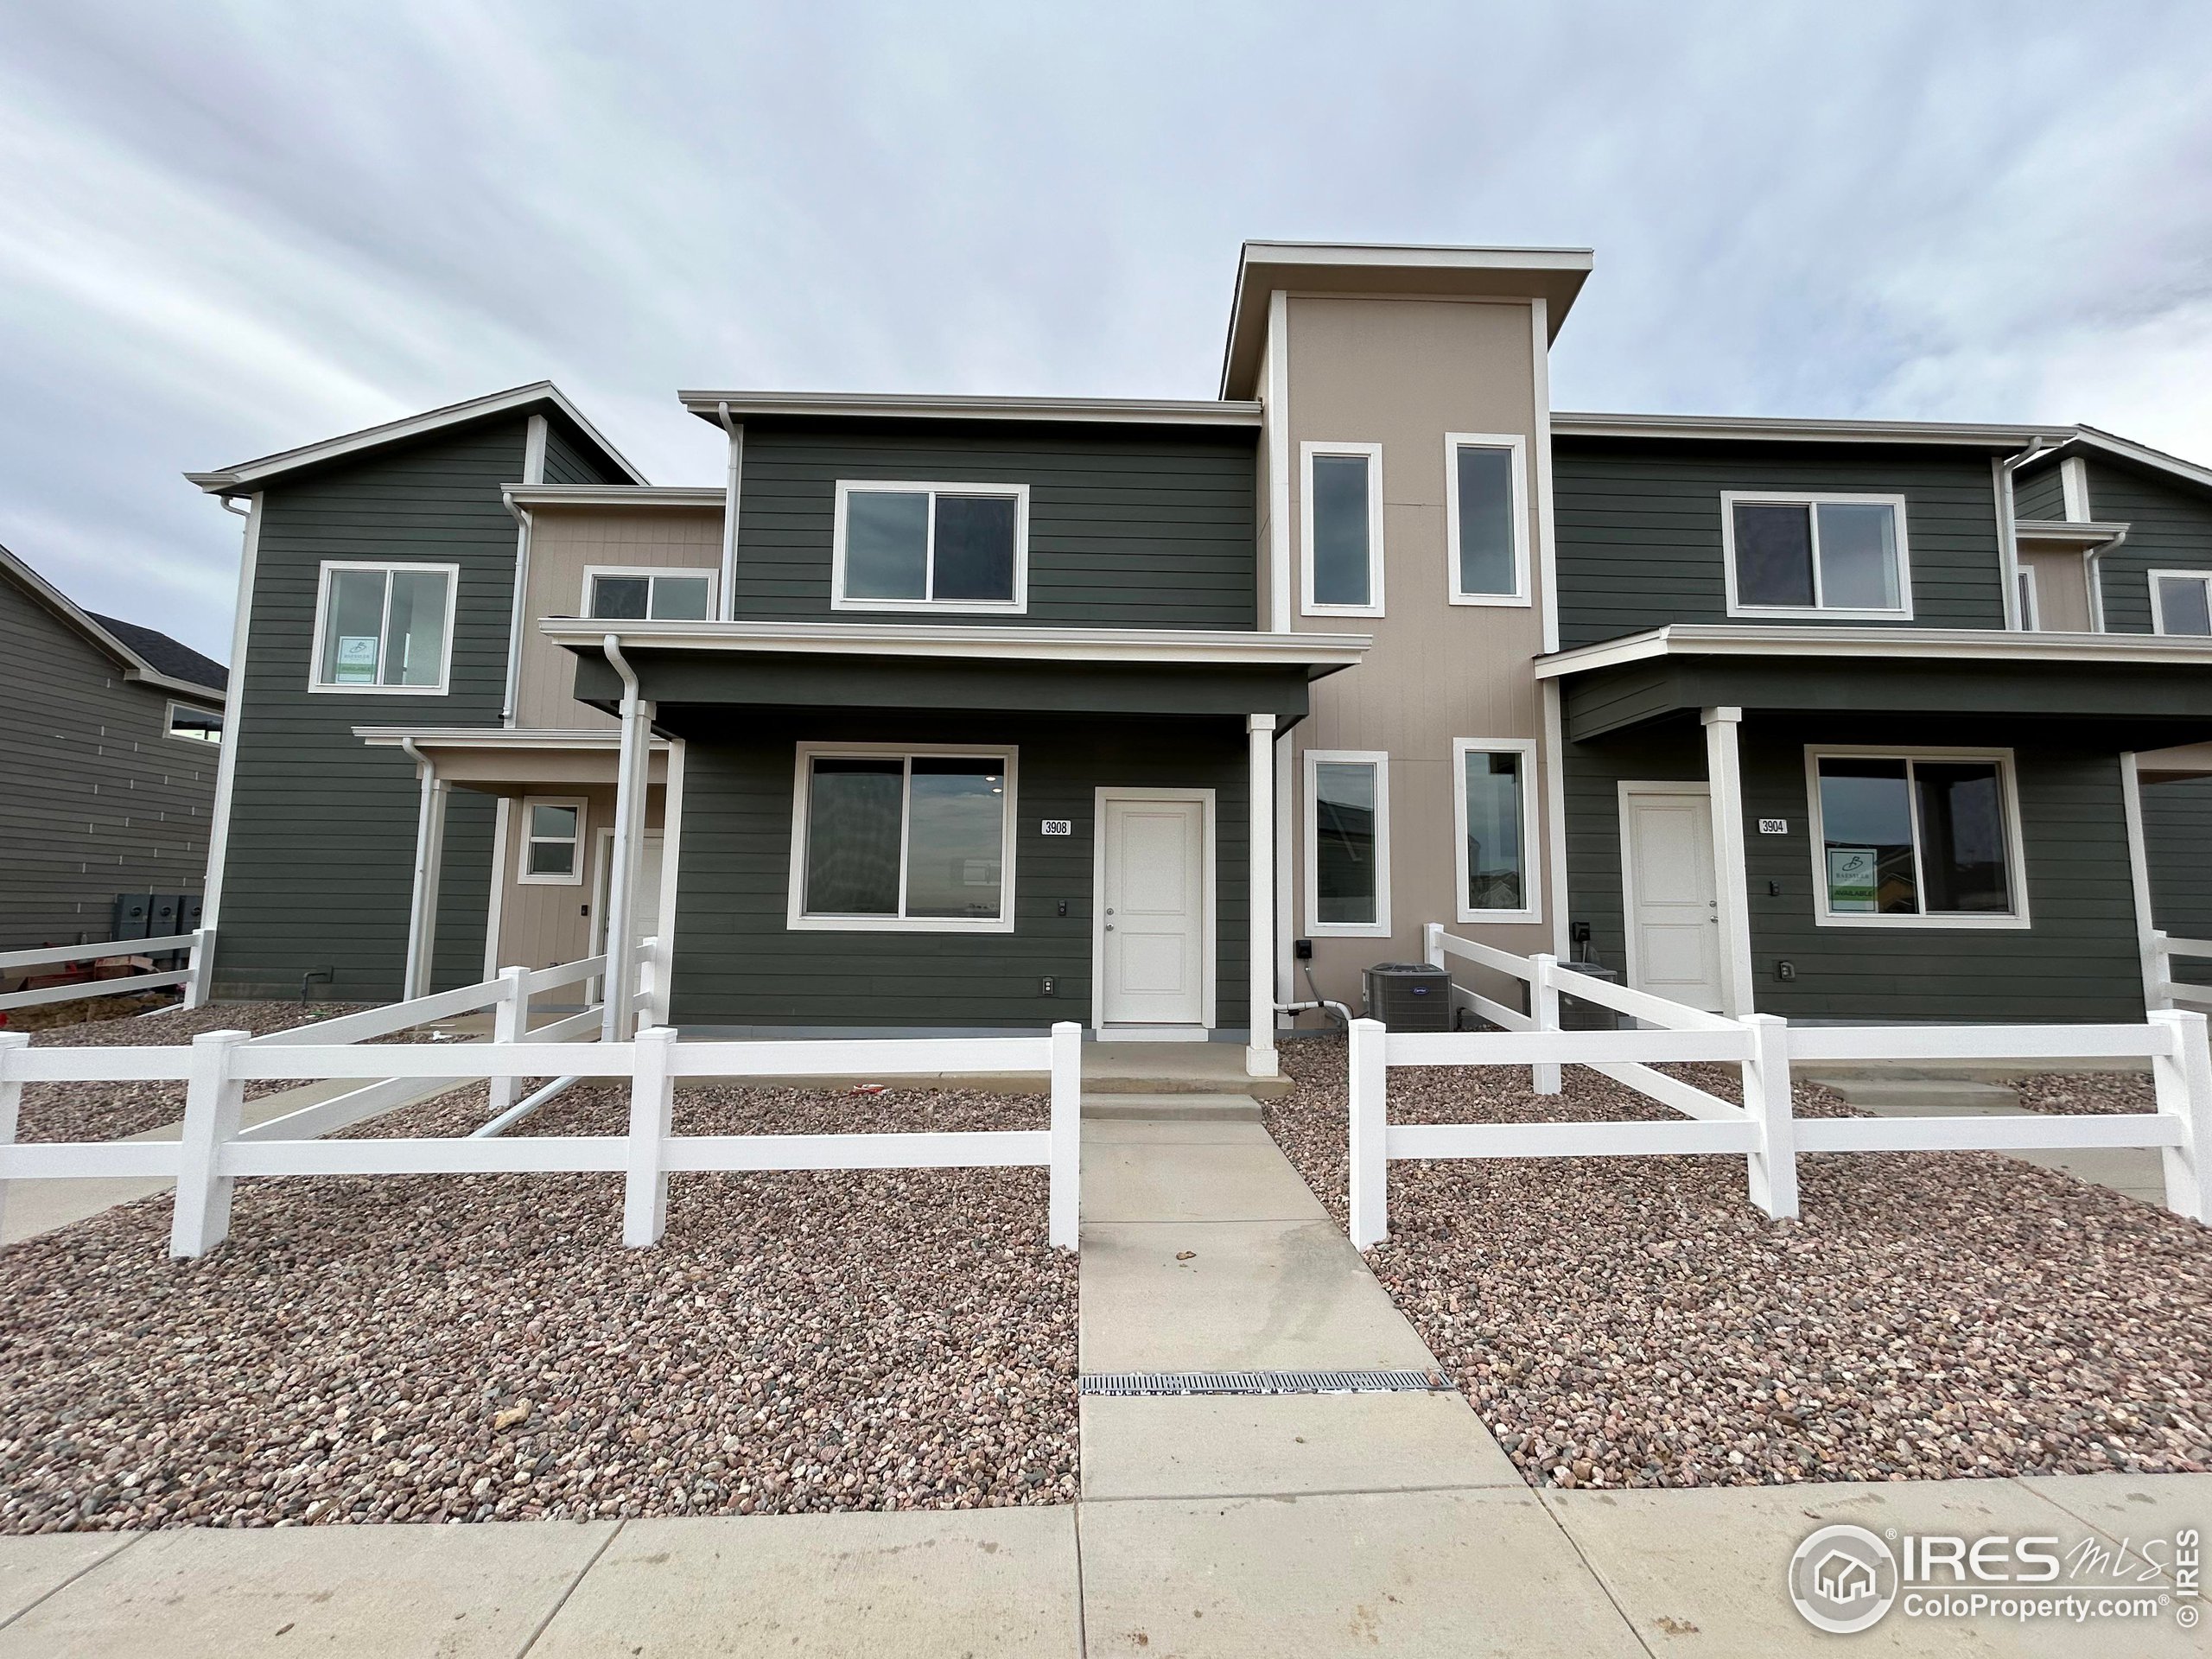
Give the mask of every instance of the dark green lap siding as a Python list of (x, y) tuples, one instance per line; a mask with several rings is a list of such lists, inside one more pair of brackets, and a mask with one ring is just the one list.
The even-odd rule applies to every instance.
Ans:
[(838, 613), (830, 608), (836, 486), (839, 480), (1027, 484), (1030, 490), (1027, 609), (1023, 616), (979, 614), (959, 620), (1037, 625), (1250, 629), (1256, 626), (1255, 442), (1250, 431), (993, 423), (782, 424), (754, 421), (745, 428), (736, 585), (736, 615), (748, 620), (898, 620), (897, 613)]
[[(219, 924), (217, 990), (223, 996), (296, 995), (308, 969), (334, 969), (317, 993), (370, 1001), (397, 996), (404, 970), (419, 796), (413, 765), (396, 750), (365, 748), (352, 730), (359, 725), (498, 725), (504, 693), (517, 530), (499, 492), (521, 477), (526, 418), (518, 414), (279, 484), (264, 496), (241, 719), (229, 736), (238, 750)], [(323, 561), (447, 563), (461, 567), (449, 692), (442, 696), (310, 693), (314, 615)], [(487, 798), (454, 791), (448, 810), (435, 985), (467, 983), (481, 976), (493, 808)]]
[(2128, 537), (2120, 547), (2101, 556), (2099, 566), (2107, 627), (2117, 632), (2150, 632), (2152, 626), (2148, 573), (2151, 569), (2212, 570), (2212, 493), (2145, 471), (2092, 457), (2086, 464), (2090, 512), (2094, 519), (2128, 524)]
[[(1217, 1023), (1241, 1029), (1247, 1022), (1247, 756), (1242, 721), (1033, 720), (1001, 716), (921, 721), (895, 716), (789, 719), (747, 714), (741, 738), (688, 740), (672, 1015), (680, 1025), (1042, 1027), (1058, 1020), (1090, 1021), (1095, 789), (1104, 785), (1214, 789), (1216, 794)], [(1017, 747), (1015, 929), (1010, 935), (791, 931), (786, 927), (796, 743), (804, 741), (1011, 745)], [(1041, 819), (1071, 819), (1071, 836), (1044, 837)], [(1039, 992), (1043, 976), (1058, 980), (1053, 999)]]
[[(1889, 1021), (2126, 1020), (2143, 1012), (2133, 899), (2117, 755), (2108, 751), (2019, 741), (2019, 730), (1974, 723), (1765, 721), (1747, 716), (1741, 747), (1756, 1007), (1787, 1017)], [(2022, 930), (1847, 928), (1815, 923), (1806, 744), (1941, 746), (2015, 749), (2031, 926)], [(1639, 734), (1569, 746), (1567, 782), (1572, 914), (1590, 922), (1604, 962), (1624, 967), (1618, 781), (1704, 778), (1703, 732), (1688, 719)], [(1786, 819), (1786, 835), (1758, 834), (1760, 818)], [(1796, 979), (1781, 982), (1777, 964), (1789, 960)]]
[[(2141, 791), (2145, 836), (2156, 925), (2171, 934), (2195, 938), (2212, 938), (2212, 777), (2146, 782)], [(2212, 968), (2194, 962), (2183, 964), (2184, 976), (2195, 979), (2212, 978)]]
[(1721, 503), (1724, 490), (1904, 495), (1914, 613), (1910, 626), (2002, 628), (2004, 614), (1993, 480), (1987, 455), (1973, 451), (1838, 444), (1665, 442), (1562, 438), (1555, 442), (1553, 465), (1561, 644), (1570, 648), (1676, 622), (1727, 622)]

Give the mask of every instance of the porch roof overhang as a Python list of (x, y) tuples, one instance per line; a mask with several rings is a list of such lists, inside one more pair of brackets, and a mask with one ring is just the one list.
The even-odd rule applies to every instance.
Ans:
[[(355, 736), (369, 747), (412, 748), (436, 766), (440, 777), (450, 784), (495, 795), (519, 795), (535, 791), (616, 784), (620, 733), (613, 728), (521, 729), (501, 728), (415, 728), (360, 726), (353, 728)], [(652, 743), (652, 782), (664, 783), (669, 742), (658, 738)]]
[(606, 622), (550, 618), (540, 625), (547, 638), (577, 655), (575, 696), (585, 703), (612, 709), (623, 688), (605, 652), (609, 638), (639, 678), (641, 696), (661, 705), (664, 727), (674, 707), (691, 705), (1014, 711), (1127, 715), (1273, 715), (1287, 724), (1307, 713), (1309, 682), (1358, 663), (1370, 644), (1369, 636), (1297, 632), (1069, 628), (1025, 625), (728, 622)]
[(2212, 738), (2212, 641), (2153, 636), (1883, 627), (1675, 625), (1540, 658), (1535, 675), (1560, 683), (1566, 734), (1580, 741), (1694, 709), (1713, 707), (1823, 715), (1996, 716), (2110, 741), (2117, 749), (2156, 749)]

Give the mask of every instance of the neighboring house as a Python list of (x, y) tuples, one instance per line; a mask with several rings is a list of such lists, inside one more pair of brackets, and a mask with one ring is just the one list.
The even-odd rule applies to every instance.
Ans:
[[(1592, 265), (1587, 251), (1248, 245), (1239, 268), (1219, 400), (1151, 401), (687, 391), (683, 406), (728, 435), (726, 487), (652, 489), (543, 385), (193, 479), (251, 505), (220, 874), (217, 987), (226, 995), (289, 993), (315, 973), (340, 996), (385, 996), (596, 952), (660, 941), (653, 1015), (701, 1032), (1034, 1028), (1072, 1014), (1103, 1034), (1243, 1039), (1264, 1071), (1284, 1003), (1358, 999), (1360, 968), (1419, 957), (1428, 921), (1516, 951), (1594, 952), (1632, 983), (1706, 1006), (1813, 1019), (2103, 1019), (2141, 1014), (2149, 898), (2190, 889), (2196, 861), (2160, 865), (2158, 800), (2212, 739), (2212, 655), (2179, 570), (2212, 570), (2212, 474), (2082, 429), (1553, 414), (1548, 352)], [(2081, 461), (2100, 513), (2053, 492)], [(2061, 625), (2067, 558), (2081, 568), (2082, 612)]]
[(118, 937), (118, 898), (156, 896), (186, 902), (136, 919), (135, 937), (161, 937), (189, 929), (203, 888), (218, 770), (226, 676), (223, 667), (156, 630), (84, 611), (9, 550), (0, 547), (0, 752), (8, 782), (0, 794), (0, 950), (98, 942)]

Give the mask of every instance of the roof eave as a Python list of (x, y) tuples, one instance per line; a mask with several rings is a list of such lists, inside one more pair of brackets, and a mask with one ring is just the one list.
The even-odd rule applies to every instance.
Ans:
[(1063, 422), (1133, 424), (1257, 427), (1262, 419), (1258, 404), (1237, 401), (1009, 397), (880, 393), (837, 393), (683, 390), (677, 400), (690, 412), (717, 426), (725, 412), (733, 419), (779, 416)]

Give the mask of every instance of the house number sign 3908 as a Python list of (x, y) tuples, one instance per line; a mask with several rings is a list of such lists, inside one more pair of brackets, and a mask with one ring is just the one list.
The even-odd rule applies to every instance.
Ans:
[(1047, 836), (1067, 836), (1072, 834), (1071, 820), (1046, 818), (1041, 821), (1041, 833)]

